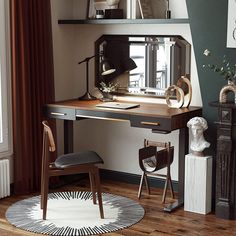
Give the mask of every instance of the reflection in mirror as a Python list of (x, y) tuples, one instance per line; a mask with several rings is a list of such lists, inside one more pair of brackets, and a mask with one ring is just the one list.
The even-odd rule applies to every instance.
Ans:
[(96, 79), (95, 79), (97, 88), (101, 82), (109, 83), (110, 82), (118, 84), (117, 94), (125, 94), (151, 96), (164, 96), (166, 88), (176, 83), (181, 76), (185, 76), (189, 78), (190, 72), (190, 44), (180, 36), (158, 36), (114, 35), (102, 35), (95, 43), (96, 54), (101, 54), (102, 52), (116, 70), (116, 72), (110, 75), (104, 76), (101, 75), (101, 58), (96, 58), (95, 67)]

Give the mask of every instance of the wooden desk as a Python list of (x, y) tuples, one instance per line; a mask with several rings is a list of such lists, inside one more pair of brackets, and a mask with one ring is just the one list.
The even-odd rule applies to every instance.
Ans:
[(72, 152), (73, 150), (73, 120), (90, 119), (121, 120), (130, 122), (131, 127), (136, 127), (150, 129), (155, 133), (170, 133), (171, 131), (179, 129), (179, 161), (178, 184), (178, 200), (174, 203), (173, 203), (163, 209), (169, 212), (183, 205), (184, 199), (184, 178), (185, 156), (188, 152), (188, 129), (186, 125), (189, 119), (196, 116), (201, 116), (202, 112), (202, 109), (198, 107), (183, 108), (179, 109), (171, 108), (164, 104), (139, 103), (140, 107), (125, 110), (105, 108), (97, 108), (96, 105), (102, 102), (97, 100), (91, 101), (67, 100), (68, 101), (63, 101), (45, 105), (45, 114), (48, 118), (63, 119), (64, 121), (64, 143), (65, 153)]

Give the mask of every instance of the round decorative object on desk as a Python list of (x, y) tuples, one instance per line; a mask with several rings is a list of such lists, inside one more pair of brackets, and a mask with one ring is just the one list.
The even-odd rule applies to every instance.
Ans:
[(190, 104), (192, 99), (192, 87), (190, 81), (187, 77), (183, 76), (181, 76), (181, 77), (177, 82), (177, 86), (181, 88), (182, 88), (183, 84), (186, 84), (187, 86), (187, 90), (188, 90), (186, 94), (184, 94), (184, 103), (182, 107), (189, 107)]
[[(173, 85), (169, 87), (168, 88), (165, 92), (166, 102), (169, 107), (174, 108), (179, 108), (183, 106), (184, 102), (184, 93), (182, 89), (175, 85)], [(170, 101), (170, 97), (172, 96), (175, 91), (176, 93), (177, 102), (173, 103)]]
[(234, 94), (234, 102), (236, 105), (236, 86), (234, 82), (235, 81), (229, 80), (228, 79), (228, 84), (223, 87), (220, 92), (219, 98), (219, 102), (222, 103), (226, 103), (227, 101), (227, 97), (230, 92), (233, 92)]

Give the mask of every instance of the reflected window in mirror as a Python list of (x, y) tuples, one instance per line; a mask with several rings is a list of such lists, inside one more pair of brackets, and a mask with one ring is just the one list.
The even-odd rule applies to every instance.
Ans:
[(117, 95), (131, 95), (154, 96), (163, 97), (166, 88), (176, 83), (179, 78), (183, 75), (189, 78), (190, 70), (190, 55), (191, 51), (190, 44), (180, 36), (159, 36), (113, 35), (102, 35), (95, 43), (95, 47), (96, 53), (103, 53), (116, 70), (116, 72), (111, 75), (103, 76), (101, 75), (100, 60), (96, 60), (95, 66), (96, 80), (96, 86), (99, 86), (100, 82), (110, 83), (108, 82), (118, 83)]

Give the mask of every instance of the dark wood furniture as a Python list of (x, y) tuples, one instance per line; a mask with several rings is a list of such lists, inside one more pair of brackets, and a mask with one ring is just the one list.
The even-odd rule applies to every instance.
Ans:
[[(166, 196), (168, 185), (170, 188), (170, 190), (172, 198), (174, 198), (174, 194), (172, 182), (171, 178), (170, 167), (173, 161), (174, 149), (170, 142), (158, 142), (152, 141), (145, 139), (144, 142), (144, 148), (139, 149), (139, 165), (143, 172), (141, 177), (138, 194), (138, 198), (140, 199), (142, 193), (143, 181), (144, 179), (146, 185), (147, 193), (150, 194), (150, 190), (148, 180), (148, 176), (157, 176), (164, 177), (166, 178), (165, 183), (162, 200), (162, 203), (165, 203)], [(167, 168), (167, 172), (166, 174), (162, 174), (156, 173), (159, 169), (160, 170), (164, 168)], [(157, 150), (157, 147), (162, 148), (161, 150)]]
[(177, 19), (60, 19), (58, 20), (58, 24), (101, 24), (188, 24), (189, 22), (190, 21), (186, 18), (179, 18)]
[(97, 108), (96, 105), (102, 102), (97, 100), (91, 101), (67, 100), (68, 101), (63, 101), (45, 105), (45, 114), (48, 118), (63, 119), (64, 121), (64, 143), (65, 153), (72, 152), (73, 150), (73, 121), (87, 118), (90, 119), (96, 119), (119, 120), (130, 122), (131, 127), (136, 127), (148, 129), (155, 133), (162, 133), (164, 134), (169, 133), (174, 130), (179, 130), (179, 161), (178, 184), (178, 200), (174, 203), (167, 206), (164, 210), (169, 211), (169, 212), (183, 205), (184, 199), (184, 178), (185, 156), (188, 152), (188, 129), (186, 126), (187, 122), (193, 117), (202, 115), (202, 109), (198, 107), (193, 107), (177, 109), (169, 108), (166, 104), (162, 104), (140, 103), (140, 107), (125, 110), (101, 108)]
[(218, 121), (216, 122), (217, 126), (217, 144), (216, 167), (216, 200), (215, 213), (217, 217), (225, 219), (236, 219), (236, 105), (233, 103), (227, 103), (211, 102), (210, 105), (218, 109)]
[(83, 173), (89, 173), (90, 182), (91, 190), (93, 198), (93, 203), (96, 204), (96, 192), (97, 192), (100, 214), (100, 216), (103, 220), (104, 216), (101, 191), (99, 172), (99, 170), (96, 164), (104, 163), (100, 156), (96, 153), (92, 151), (87, 151), (75, 153), (71, 153), (60, 156), (55, 160), (56, 161), (51, 163), (49, 153), (51, 152), (55, 152), (56, 148), (53, 135), (51, 129), (48, 125), (47, 121), (43, 121), (43, 142), (42, 161), (41, 184), (41, 209), (43, 209), (43, 219), (46, 219), (47, 208), (49, 180), (50, 176), (58, 176), (74, 174)]

